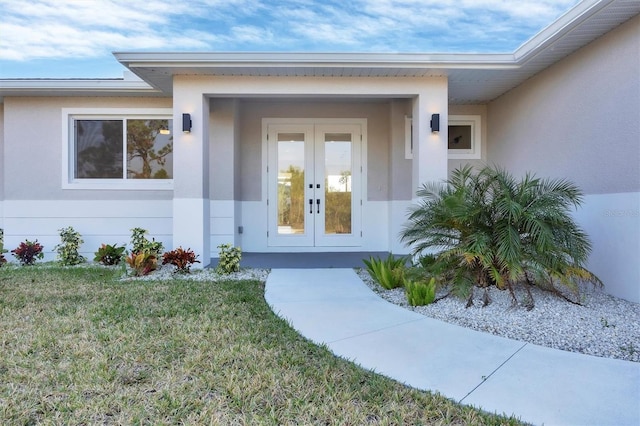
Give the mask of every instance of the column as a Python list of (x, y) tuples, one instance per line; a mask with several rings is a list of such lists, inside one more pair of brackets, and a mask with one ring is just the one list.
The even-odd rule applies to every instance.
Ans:
[[(176, 78), (174, 85), (173, 107), (174, 111), (174, 130), (173, 180), (174, 184), (173, 199), (173, 248), (181, 246), (185, 249), (190, 248), (199, 256), (200, 264), (195, 264), (194, 267), (204, 267), (210, 264), (210, 211), (209, 188), (209, 102), (202, 92), (186, 82)], [(183, 132), (182, 125), (182, 113), (190, 114), (192, 123), (190, 133)]]

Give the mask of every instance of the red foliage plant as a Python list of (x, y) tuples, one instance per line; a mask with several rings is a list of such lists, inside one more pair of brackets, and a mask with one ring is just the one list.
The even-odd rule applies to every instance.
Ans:
[(195, 263), (201, 263), (197, 260), (197, 256), (190, 248), (185, 251), (182, 247), (178, 247), (177, 249), (164, 253), (162, 263), (163, 265), (168, 264), (176, 266), (178, 272), (185, 273), (189, 273), (191, 265)]

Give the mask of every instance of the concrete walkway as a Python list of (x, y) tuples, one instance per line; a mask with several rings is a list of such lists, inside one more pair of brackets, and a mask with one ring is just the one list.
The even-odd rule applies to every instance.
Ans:
[(500, 414), (514, 415), (527, 422), (548, 425), (640, 425), (640, 364), (590, 356), (552, 349), (482, 333), (422, 316), (381, 299), (366, 286), (352, 269), (273, 269), (267, 279), (265, 296), (272, 309), (303, 335), (318, 344), (324, 343), (337, 355), (413, 387), (437, 392), (456, 401)]

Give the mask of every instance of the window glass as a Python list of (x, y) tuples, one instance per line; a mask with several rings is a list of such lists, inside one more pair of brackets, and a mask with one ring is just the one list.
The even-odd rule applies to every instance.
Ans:
[[(172, 179), (172, 137), (170, 133), (169, 120), (154, 120), (128, 119), (127, 124), (127, 179)], [(165, 130), (169, 130), (168, 134)]]
[(77, 159), (75, 173), (75, 178), (123, 178), (123, 154), (122, 150), (123, 130), (123, 120), (76, 120), (76, 147)]
[(164, 119), (105, 119), (95, 120), (75, 119), (75, 156), (74, 179), (172, 179), (172, 157), (173, 151), (172, 120)]

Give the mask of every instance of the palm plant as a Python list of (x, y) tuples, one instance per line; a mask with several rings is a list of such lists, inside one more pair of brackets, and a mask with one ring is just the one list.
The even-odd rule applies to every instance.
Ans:
[[(514, 286), (520, 283), (533, 284), (567, 298), (558, 285), (578, 296), (579, 283), (585, 281), (600, 285), (601, 281), (584, 267), (591, 249), (588, 237), (572, 219), (570, 210), (581, 205), (582, 193), (574, 184), (562, 179), (539, 179), (528, 173), (519, 181), (499, 167), (485, 167), (476, 172), (468, 165), (454, 171), (445, 183), (431, 183), (423, 185), (417, 194), (422, 200), (411, 209), (408, 223), (401, 232), (401, 239), (411, 246), (414, 255), (435, 251), (434, 269), (440, 270), (459, 295), (469, 297), (468, 307), (472, 302), (473, 286), (487, 288), (494, 285), (501, 290), (508, 290), (516, 304)], [(485, 303), (489, 303), (488, 294), (485, 290)], [(525, 286), (531, 301), (533, 301), (529, 288)]]

